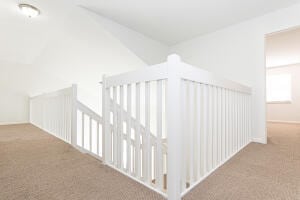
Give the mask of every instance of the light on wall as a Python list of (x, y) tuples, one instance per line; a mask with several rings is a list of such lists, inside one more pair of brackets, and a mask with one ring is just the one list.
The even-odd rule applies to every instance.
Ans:
[(38, 16), (40, 13), (39, 9), (38, 9), (35, 7), (31, 5), (27, 4), (19, 4), (19, 7), (22, 13), (30, 18), (32, 18)]

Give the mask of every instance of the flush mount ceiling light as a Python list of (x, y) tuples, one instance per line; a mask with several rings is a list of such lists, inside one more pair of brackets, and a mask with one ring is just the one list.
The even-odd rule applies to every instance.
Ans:
[(30, 18), (32, 18), (38, 16), (40, 13), (39, 9), (38, 9), (35, 7), (31, 5), (27, 4), (19, 4), (19, 7), (22, 13)]

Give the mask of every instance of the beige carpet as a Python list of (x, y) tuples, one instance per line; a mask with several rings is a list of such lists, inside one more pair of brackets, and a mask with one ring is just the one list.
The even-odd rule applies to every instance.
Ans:
[(184, 200), (270, 200), (300, 200), (300, 125), (284, 124), (268, 124), (268, 144), (264, 145), (252, 143), (245, 148), (232, 159), (205, 180), (184, 197)]
[[(148, 200), (163, 199), (162, 197), (119, 173), (105, 166), (90, 156), (82, 154), (63, 142), (30, 125), (14, 125), (12, 126), (0, 126), (0, 200), (97, 200), (101, 199), (118, 200), (127, 200), (143, 199)], [(269, 124), (269, 145), (264, 145), (252, 143), (243, 150), (184, 197), (184, 200), (278, 200), (300, 200), (300, 125)]]
[(74, 149), (69, 145), (45, 133), (39, 129), (28, 124), (26, 125), (0, 126), (0, 200), (139, 200), (143, 199), (156, 200), (163, 200), (161, 196), (154, 192), (119, 173), (103, 165), (97, 160), (87, 155), (82, 154)]

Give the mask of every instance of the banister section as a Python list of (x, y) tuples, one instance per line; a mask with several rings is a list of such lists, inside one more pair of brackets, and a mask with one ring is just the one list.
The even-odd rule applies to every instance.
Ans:
[(84, 104), (79, 101), (77, 101), (77, 109), (83, 112), (92, 118), (96, 120), (100, 123), (102, 123), (102, 117), (87, 106), (84, 105)]
[(168, 71), (167, 70), (167, 64), (165, 63), (161, 63), (163, 64), (158, 64), (153, 66), (145, 67), (142, 69), (117, 75), (113, 76), (106, 77), (106, 83), (105, 87), (108, 88), (121, 85), (125, 85), (134, 83), (145, 82), (153, 81), (158, 80), (162, 80), (167, 78)]
[[(103, 163), (111, 167), (171, 200), (178, 200), (251, 141), (251, 123), (252, 119), (251, 110), (251, 88), (236, 82), (226, 79), (215, 74), (182, 62), (178, 55), (170, 55), (167, 62), (134, 71), (112, 76), (103, 76), (102, 84), (102, 116), (86, 106), (77, 99), (77, 86), (73, 85), (72, 87), (30, 98), (30, 122), (69, 143), (84, 153), (88, 153), (96, 158), (104, 161)], [(143, 117), (144, 124), (141, 123)]]
[[(116, 118), (110, 128), (109, 137), (122, 137), (127, 153), (131, 157), (124, 157), (126, 163), (130, 161), (130, 165), (126, 164), (120, 169), (130, 177), (139, 177), (145, 185), (173, 200), (178, 200), (214, 170), (251, 141), (251, 88), (242, 84), (226, 79), (215, 74), (183, 62), (178, 55), (170, 55), (167, 62), (138, 70), (118, 75), (106, 77), (101, 83), (105, 83), (106, 96), (111, 96), (111, 91), (115, 92), (114, 97), (110, 99), (108, 104), (110, 116)], [(141, 83), (144, 83), (145, 95), (144, 113), (146, 126), (144, 126), (129, 113), (133, 107), (131, 95), (137, 95), (132, 93), (132, 85), (141, 88)], [(134, 164), (137, 159), (139, 163), (141, 158), (136, 158), (135, 155), (142, 155), (143, 174), (135, 174), (140, 173), (141, 169), (135, 169), (140, 164)], [(157, 122), (156, 132), (150, 133), (150, 117)], [(122, 129), (121, 136), (110, 131), (117, 126)], [(119, 99), (121, 94), (127, 101), (127, 110), (124, 109), (124, 102)], [(166, 138), (162, 138), (161, 131), (162, 125), (166, 129)], [(155, 109), (157, 116), (149, 115), (150, 109)], [(161, 81), (166, 84), (161, 97)], [(157, 95), (151, 96), (149, 90), (154, 90)], [(123, 122), (130, 126), (123, 131)], [(138, 150), (144, 151), (137, 154), (129, 152)], [(141, 141), (137, 143), (135, 136), (140, 136)], [(140, 102), (140, 97), (132, 96)], [(162, 104), (161, 99), (162, 95), (165, 99)], [(142, 105), (137, 101), (138, 109)], [(124, 90), (125, 87), (129, 88), (129, 92)], [(167, 179), (168, 184), (161, 181)], [(139, 89), (136, 94), (141, 95)], [(122, 115), (122, 122), (118, 121)], [(117, 102), (123, 102), (122, 106)], [(165, 118), (161, 117), (162, 112)], [(129, 134), (132, 134), (129, 141)]]
[[(252, 94), (252, 89), (249, 87), (239, 83), (224, 78), (202, 69), (189, 65), (185, 63), (181, 63), (180, 68), (180, 72), (182, 80), (183, 79), (200, 83), (210, 85), (216, 86), (222, 88), (224, 88), (248, 94)], [(188, 70), (185, 69), (188, 68)]]

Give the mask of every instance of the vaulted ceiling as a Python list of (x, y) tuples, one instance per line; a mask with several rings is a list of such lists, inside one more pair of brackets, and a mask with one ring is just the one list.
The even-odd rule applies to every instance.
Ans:
[(99, 14), (104, 16), (160, 41), (170, 45), (186, 40), (201, 34), (215, 31), (224, 27), (250, 19), (284, 7), (289, 6), (300, 1), (300, 0), (162, 0), (88, 0), (77, 0), (76, 3), (84, 6), (95, 11)]
[(51, 39), (56, 36), (57, 32), (64, 26), (65, 19), (69, 12), (68, 7), (59, 2), (59, 0), (44, 1), (28, 0), (25, 2), (31, 3), (41, 9), (42, 14), (36, 18), (30, 19), (20, 13), (18, 6), (18, 4), (23, 1), (15, 0), (1, 0), (0, 5), (0, 25), (1, 29), (0, 34), (0, 60), (24, 64), (31, 64), (39, 55)]
[(98, 14), (152, 38), (165, 44), (170, 45), (193, 38), (195, 36), (217, 30), (229, 25), (240, 22), (295, 3), (300, 2), (300, 0), (220, 0), (163, 0), (124, 0), (120, 1), (116, 0), (40, 0), (26, 0), (26, 3), (31, 3), (41, 9), (42, 13), (40, 17), (30, 20), (19, 13), (17, 5), (24, 1), (16, 0), (1, 0), (0, 5), (0, 24), (1, 28), (0, 37), (0, 60), (19, 63), (32, 64), (45, 48), (54, 41), (59, 31), (65, 29), (66, 23), (70, 26), (76, 24), (76, 20), (70, 19), (70, 12), (74, 7), (81, 6), (93, 11)]

